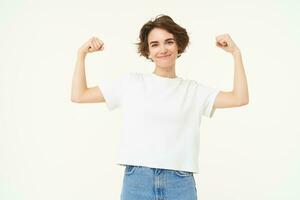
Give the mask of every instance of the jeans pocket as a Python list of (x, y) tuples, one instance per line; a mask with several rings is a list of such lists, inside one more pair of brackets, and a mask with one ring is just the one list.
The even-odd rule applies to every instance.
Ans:
[(130, 165), (126, 165), (125, 170), (125, 175), (129, 175), (133, 174), (134, 170), (135, 172), (136, 166)]
[(174, 170), (175, 174), (181, 177), (193, 176), (192, 175), (193, 173), (188, 171)]

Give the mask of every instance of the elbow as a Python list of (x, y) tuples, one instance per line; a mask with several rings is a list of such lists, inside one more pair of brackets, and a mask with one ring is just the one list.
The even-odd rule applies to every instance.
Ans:
[(249, 104), (249, 101), (246, 101), (242, 103), (241, 106), (245, 106), (245, 105)]
[(80, 103), (80, 101), (78, 97), (75, 97), (71, 96), (71, 102), (76, 103)]
[(79, 91), (73, 91), (73, 89), (70, 95), (71, 97), (71, 102), (78, 103), (82, 103), (82, 100), (84, 96), (84, 92), (79, 92), (81, 91), (77, 92)]
[(248, 99), (244, 99), (239, 102), (239, 106), (244, 106), (248, 104), (249, 104), (249, 99), (247, 98)]
[(78, 103), (77, 99), (75, 99), (71, 98), (71, 102), (76, 103)]
[(243, 106), (249, 104), (249, 96), (248, 91), (246, 94), (240, 95), (236, 95), (233, 91), (233, 95), (235, 96), (235, 101), (237, 106)]

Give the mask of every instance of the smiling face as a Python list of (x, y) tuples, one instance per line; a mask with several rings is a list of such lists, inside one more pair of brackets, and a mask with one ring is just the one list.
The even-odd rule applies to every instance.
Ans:
[(152, 29), (148, 36), (149, 58), (150, 58), (155, 62), (157, 67), (174, 67), (177, 58), (178, 52), (178, 47), (175, 40), (174, 36), (170, 33), (163, 29), (157, 28), (153, 28), (155, 29)]

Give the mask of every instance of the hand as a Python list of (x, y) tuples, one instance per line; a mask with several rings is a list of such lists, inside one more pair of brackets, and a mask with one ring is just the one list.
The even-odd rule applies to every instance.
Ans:
[(91, 53), (97, 51), (103, 51), (104, 49), (104, 44), (100, 39), (96, 37), (93, 37), (91, 38), (79, 48), (78, 52), (81, 53), (88, 54), (86, 53)]
[(216, 46), (220, 47), (221, 48), (227, 52), (229, 52), (233, 54), (234, 53), (238, 51), (239, 51), (239, 49), (231, 38), (229, 34), (223, 34), (216, 37)]

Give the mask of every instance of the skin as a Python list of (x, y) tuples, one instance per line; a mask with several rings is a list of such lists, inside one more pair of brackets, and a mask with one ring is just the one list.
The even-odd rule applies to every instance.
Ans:
[[(245, 73), (242, 61), (241, 54), (240, 50), (235, 43), (231, 38), (229, 34), (224, 34), (216, 36), (216, 46), (222, 49), (227, 52), (232, 54), (234, 61), (235, 72), (234, 73), (234, 87), (232, 91), (220, 91), (215, 100), (213, 107), (216, 108), (226, 108), (242, 106), (248, 104), (249, 100), (247, 82)], [(155, 62), (155, 69), (153, 73), (163, 77), (173, 78), (177, 77), (176, 74), (176, 69), (175, 69), (178, 52), (178, 47), (176, 43), (172, 34), (163, 29), (155, 28), (151, 30), (148, 36), (149, 56), (147, 56)], [(162, 58), (161, 57), (166, 55), (170, 55), (168, 57)]]
[[(240, 50), (231, 38), (229, 34), (224, 34), (216, 36), (216, 46), (231, 54), (234, 61), (234, 72), (233, 89), (230, 91), (220, 91), (218, 94), (214, 103), (213, 108), (228, 108), (242, 106), (248, 104), (249, 98), (246, 74), (244, 69)], [(148, 34), (149, 54), (148, 58), (152, 59), (155, 64), (155, 69), (153, 73), (163, 77), (173, 78), (177, 77), (175, 67), (178, 54), (178, 47), (172, 34), (162, 29), (155, 28)], [(104, 50), (104, 44), (98, 37), (92, 37), (78, 49), (76, 63), (72, 83), (72, 88), (71, 101), (78, 103), (88, 103), (105, 102), (104, 97), (99, 87), (87, 87), (85, 72), (85, 58), (87, 54)]]
[(215, 108), (226, 108), (242, 106), (247, 105), (249, 102), (249, 97), (246, 74), (243, 65), (241, 51), (232, 39), (229, 34), (223, 34), (216, 37), (216, 46), (231, 54), (233, 58), (234, 62), (234, 74), (233, 87), (232, 91), (226, 92), (228, 91), (221, 91), (217, 96), (213, 106)]
[(157, 28), (153, 28), (155, 29), (152, 29), (148, 36), (149, 55), (148, 57), (153, 60), (154, 63), (155, 61), (155, 69), (153, 73), (154, 73), (160, 76), (172, 78), (178, 77), (176, 75), (175, 69), (176, 61), (178, 53), (178, 47), (175, 41), (173, 34), (170, 33), (163, 29)]

